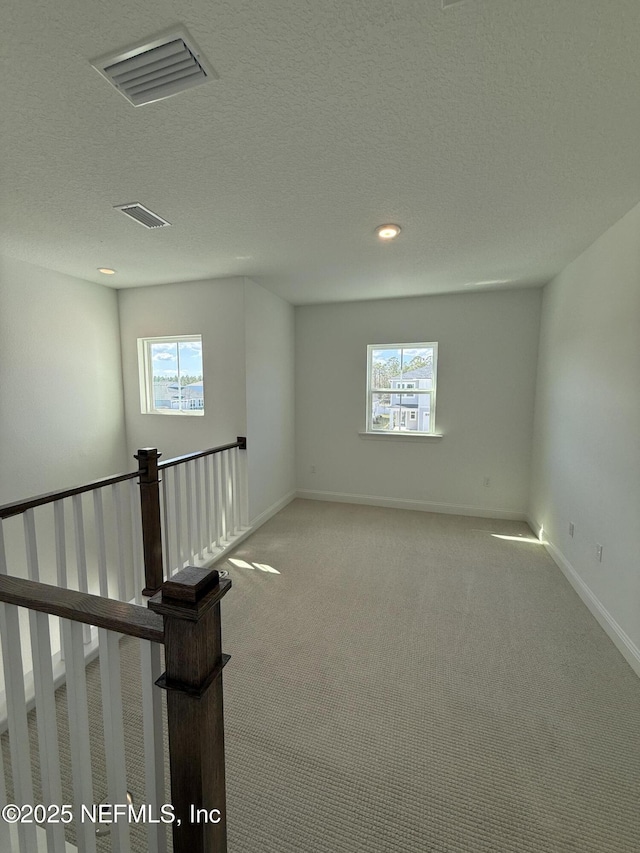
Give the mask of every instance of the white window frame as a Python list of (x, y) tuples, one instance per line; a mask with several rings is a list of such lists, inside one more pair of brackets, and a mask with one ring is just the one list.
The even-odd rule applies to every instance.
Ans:
[[(438, 342), (407, 343), (371, 344), (367, 346), (366, 426), (366, 435), (385, 436), (437, 436), (435, 425), (437, 378)], [(383, 349), (399, 349), (402, 360), (402, 351), (408, 349), (420, 349), (429, 347), (433, 352), (433, 363), (432, 368), (433, 378), (432, 389), (421, 389), (416, 387), (410, 389), (398, 388), (373, 388), (372, 383), (373, 351)], [(430, 395), (429, 424), (429, 430), (413, 429), (402, 429), (389, 431), (376, 429), (373, 420), (373, 393), (386, 393), (397, 396), (401, 394), (405, 396), (414, 398), (426, 395)], [(419, 421), (411, 421), (419, 426)], [(406, 390), (412, 392), (406, 395)]]
[(202, 335), (190, 335), (160, 336), (137, 339), (140, 391), (141, 413), (174, 416), (200, 417), (204, 416), (204, 365), (203, 369), (203, 391), (202, 406), (197, 408), (160, 409), (154, 407), (153, 378), (153, 368), (151, 354), (151, 345), (159, 343), (178, 343), (177, 349), (178, 363), (177, 372), (179, 378), (179, 343), (197, 341), (202, 344)]

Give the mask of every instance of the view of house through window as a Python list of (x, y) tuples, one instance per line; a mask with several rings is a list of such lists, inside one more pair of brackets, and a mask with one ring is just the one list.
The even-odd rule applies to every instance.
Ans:
[(377, 432), (427, 434), (435, 434), (435, 409), (437, 342), (379, 345), (369, 345), (367, 349), (368, 362), (367, 409), (367, 432)]
[(138, 339), (140, 374), (141, 407), (142, 413), (204, 415), (204, 395), (202, 349), (202, 339), (200, 335)]

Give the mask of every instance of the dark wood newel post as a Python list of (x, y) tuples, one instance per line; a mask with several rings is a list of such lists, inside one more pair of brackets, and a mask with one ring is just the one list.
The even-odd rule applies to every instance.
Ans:
[(161, 455), (156, 448), (141, 448), (135, 456), (139, 463), (140, 475), (140, 489), (142, 532), (145, 573), (145, 587), (143, 591), (144, 595), (151, 596), (161, 587), (163, 579), (161, 525), (158, 462)]
[(167, 690), (167, 700), (172, 802), (177, 819), (173, 825), (174, 853), (226, 853), (227, 845), (222, 670), (229, 658), (221, 652), (220, 600), (231, 588), (230, 579), (220, 579), (217, 571), (189, 566), (176, 573), (148, 603), (149, 608), (164, 617), (166, 671), (157, 684)]

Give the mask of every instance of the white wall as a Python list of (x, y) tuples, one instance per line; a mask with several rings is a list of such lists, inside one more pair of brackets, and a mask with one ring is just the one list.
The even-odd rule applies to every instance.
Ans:
[[(291, 494), (294, 489), (293, 366), (293, 307), (253, 282), (239, 277), (123, 290), (119, 292), (127, 437), (130, 454), (144, 446), (157, 446), (166, 458), (234, 441), (240, 434), (248, 438), (249, 519), (254, 520)], [(202, 334), (205, 410), (204, 417), (153, 415), (140, 413), (137, 341), (142, 336)]]
[[(0, 505), (50, 491), (59, 490), (134, 468), (126, 456), (117, 296), (114, 290), (5, 257), (0, 262)], [(35, 510), (40, 576), (43, 582), (56, 583), (55, 552), (51, 505)], [(3, 523), (8, 573), (26, 576), (26, 560), (21, 516), (12, 517)], [(95, 553), (90, 503), (85, 500), (88, 560), (92, 577), (95, 573)], [(67, 507), (67, 554), (72, 580), (76, 569), (70, 511)], [(30, 668), (30, 645), (24, 610), (21, 619), (25, 667)], [(52, 650), (59, 649), (56, 620), (52, 623)], [(0, 673), (0, 719), (4, 682)], [(109, 507), (105, 505), (109, 524)]]
[[(234, 441), (238, 435), (246, 435), (244, 292), (243, 278), (228, 278), (119, 290), (119, 297), (127, 440), (131, 455), (140, 447), (156, 446), (162, 453), (164, 459)], [(205, 405), (205, 414), (201, 417), (142, 414), (140, 404), (137, 339), (142, 337), (202, 334)]]
[[(551, 552), (619, 646), (640, 672), (640, 437), (640, 205), (610, 229), (544, 289), (535, 416), (533, 467), (530, 518), (534, 528), (544, 527), (544, 537), (550, 544)], [(596, 543), (603, 545), (602, 564), (596, 560)], [(569, 521), (575, 525), (574, 538), (569, 537)]]
[(123, 421), (123, 403), (117, 296), (113, 290), (8, 258), (0, 259), (0, 504), (82, 483), (127, 469)]
[(294, 307), (248, 279), (245, 283), (246, 383), (249, 490), (249, 519), (253, 521), (267, 513), (291, 496), (295, 489), (294, 438)]
[[(358, 499), (416, 508), (505, 517), (525, 517), (528, 499), (533, 408), (541, 294), (539, 289), (439, 296), (300, 307), (296, 308), (296, 400), (297, 482), (303, 496), (336, 499)], [(368, 343), (438, 341), (439, 349), (436, 429), (445, 435), (440, 439), (368, 439), (357, 434), (365, 428), (366, 350)], [(491, 480), (489, 488), (482, 486), (485, 476)]]

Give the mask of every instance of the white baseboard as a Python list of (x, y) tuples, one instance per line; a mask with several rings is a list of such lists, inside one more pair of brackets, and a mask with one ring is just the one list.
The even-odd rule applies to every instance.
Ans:
[(450, 504), (367, 495), (308, 490), (298, 490), (296, 496), (303, 499), (350, 503), (420, 511), (444, 514), (450, 514), (477, 517), (495, 518), (507, 520), (526, 521), (526, 513), (500, 509), (491, 509), (475, 506)]
[[(630, 638), (600, 601), (560, 550), (551, 541), (547, 540), (542, 543), (546, 550), (567, 579), (573, 588), (637, 675), (640, 676), (640, 649)], [(539, 530), (540, 526), (528, 517), (528, 522), (533, 531)]]
[(273, 504), (251, 521), (249, 525), (232, 538), (230, 542), (218, 553), (204, 564), (207, 567), (211, 567), (222, 560), (226, 558), (227, 553), (234, 548), (251, 535), (261, 526), (297, 497), (296, 496), (296, 491), (291, 491)]
[(297, 494), (296, 490), (292, 490), (283, 497), (269, 507), (254, 519), (250, 522), (252, 532), (262, 525), (282, 509), (296, 498)]

